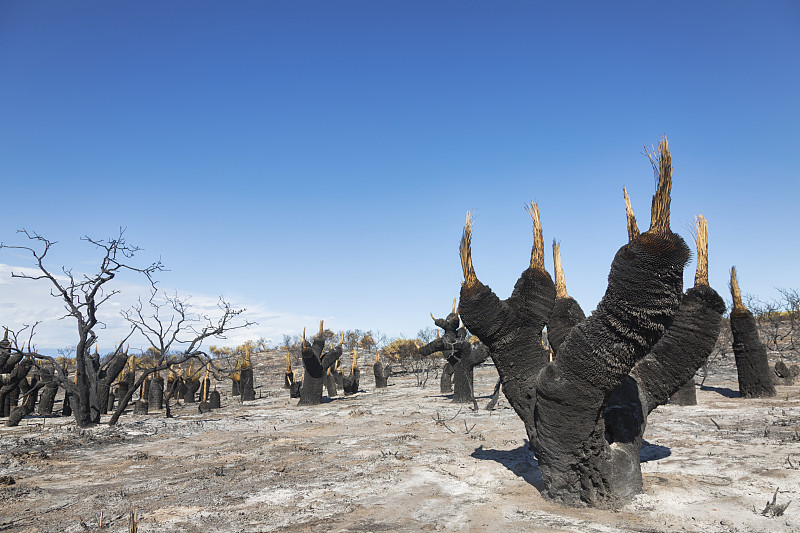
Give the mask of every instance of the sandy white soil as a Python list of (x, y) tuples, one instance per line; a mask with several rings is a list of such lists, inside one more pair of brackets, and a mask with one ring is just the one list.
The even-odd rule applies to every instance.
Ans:
[[(495, 411), (474, 411), (438, 393), (438, 381), (419, 389), (411, 376), (392, 376), (389, 389), (375, 390), (370, 366), (362, 369), (361, 392), (312, 407), (299, 407), (282, 387), (281, 354), (269, 353), (260, 356), (256, 378), (260, 399), (242, 404), (227, 397), (221, 410), (199, 415), (196, 403), (177, 407), (171, 420), (159, 412), (148, 415), (125, 414), (116, 427), (100, 426), (78, 431), (70, 418), (27, 417), (18, 428), (0, 427), (0, 476), (13, 476), (15, 484), (0, 487), (0, 531), (29, 532), (127, 531), (131, 505), (139, 514), (139, 531), (226, 532), (297, 531), (365, 532), (392, 531), (515, 531), (648, 532), (677, 531), (728, 532), (798, 532), (800, 523), (800, 386), (778, 387), (777, 398), (748, 401), (734, 396), (737, 386), (730, 361), (719, 362), (698, 394), (698, 407), (662, 406), (649, 416), (643, 451), (644, 492), (619, 511), (565, 508), (542, 499), (540, 472), (525, 440), (523, 425), (503, 398)], [(493, 366), (476, 370), (476, 389), (483, 409), (497, 377)], [(781, 517), (760, 515), (777, 488), (777, 504), (795, 500)]]

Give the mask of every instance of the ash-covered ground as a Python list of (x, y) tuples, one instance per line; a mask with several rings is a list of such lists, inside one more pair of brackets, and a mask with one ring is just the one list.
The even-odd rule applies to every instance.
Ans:
[[(481, 410), (474, 413), (467, 404), (453, 404), (432, 379), (424, 389), (416, 386), (413, 376), (392, 376), (389, 388), (376, 391), (370, 365), (362, 367), (361, 392), (349, 397), (340, 396), (315, 407), (298, 407), (283, 385), (282, 354), (272, 351), (255, 357), (258, 400), (242, 404), (227, 395), (220, 410), (199, 415), (196, 403), (176, 407), (170, 420), (157, 411), (147, 415), (126, 414), (114, 428), (106, 425), (77, 430), (71, 418), (28, 417), (16, 428), (0, 427), (0, 476), (14, 484), (0, 484), (0, 531), (33, 532), (127, 531), (131, 507), (139, 514), (139, 532), (386, 531), (524, 531), (639, 532), (688, 531), (717, 532), (800, 532), (800, 395), (800, 385), (779, 387), (776, 398), (752, 400), (739, 399), (732, 356), (715, 363), (698, 394), (698, 407), (661, 406), (649, 416), (643, 451), (644, 493), (618, 511), (565, 508), (542, 499), (540, 470), (527, 446), (523, 425), (503, 398), (493, 412), (483, 410), (497, 378), (493, 366), (477, 368), (475, 386)], [(778, 505), (794, 499), (781, 517), (762, 516), (761, 512), (776, 491)]]

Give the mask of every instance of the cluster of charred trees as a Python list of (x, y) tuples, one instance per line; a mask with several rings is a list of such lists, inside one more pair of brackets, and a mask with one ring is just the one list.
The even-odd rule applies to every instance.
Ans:
[[(587, 318), (569, 298), (562, 280), (556, 284), (544, 268), (544, 248), (538, 208), (534, 203), (529, 210), (534, 226), (534, 242), (529, 267), (521, 274), (510, 297), (503, 300), (478, 279), (471, 258), (472, 221), (469, 214), (459, 247), (464, 278), (459, 303), (460, 316), (466, 327), (486, 345), (498, 371), (506, 398), (523, 422), (541, 470), (545, 495), (564, 504), (614, 507), (641, 491), (640, 450), (648, 414), (692, 378), (714, 348), (725, 307), (722, 298), (708, 285), (705, 223), (697, 224), (698, 265), (694, 287), (683, 292), (683, 270), (690, 256), (688, 245), (670, 229), (671, 158), (665, 137), (653, 159), (658, 179), (648, 232), (640, 233), (632, 209), (628, 209), (628, 242), (619, 249), (612, 263), (606, 293), (595, 311)], [(551, 354), (541, 346), (541, 333), (546, 326), (550, 334)]]
[[(111, 412), (109, 424), (114, 425), (138, 392), (143, 403), (148, 398), (143, 389), (153, 387), (152, 382), (159, 382), (159, 373), (191, 360), (207, 362), (211, 359), (202, 348), (203, 343), (211, 338), (224, 338), (225, 333), (252, 325), (249, 321), (238, 321), (245, 309), (235, 309), (221, 298), (218, 304), (218, 313), (213, 317), (197, 314), (191, 308), (188, 298), (166, 295), (157, 290), (152, 275), (164, 269), (160, 261), (141, 267), (132, 266), (131, 259), (140, 249), (127, 243), (122, 230), (116, 238), (101, 240), (83, 237), (100, 254), (97, 272), (76, 274), (64, 266), (56, 276), (46, 262), (48, 253), (55, 243), (40, 235), (23, 229), (17, 232), (28, 238), (29, 244), (17, 246), (0, 243), (0, 249), (7, 248), (29, 253), (33, 258), (35, 274), (12, 272), (12, 277), (41, 281), (50, 285), (51, 293), (64, 306), (65, 316), (75, 321), (77, 328), (74, 372), (70, 373), (52, 357), (37, 353), (30, 347), (36, 325), (24, 326), (19, 331), (29, 328), (30, 337), (26, 354), (12, 342), (7, 349), (12, 353), (7, 359), (21, 359), (7, 380), (19, 382), (19, 373), (26, 373), (35, 365), (43, 387), (60, 387), (69, 401), (69, 407), (78, 427), (84, 427), (99, 423), (101, 414)], [(122, 313), (132, 329), (114, 352), (103, 362), (97, 351), (100, 308), (119, 292), (110, 282), (125, 272), (144, 276), (152, 286), (150, 297)], [(121, 346), (135, 333), (143, 335), (153, 348), (152, 364), (137, 375), (130, 373), (111, 390), (113, 385), (127, 365), (128, 356)], [(183, 379), (174, 381), (176, 388), (183, 381), (188, 390), (194, 384)], [(113, 413), (109, 407), (109, 400), (113, 391), (114, 396)], [(27, 409), (31, 404), (23, 402)]]
[[(124, 351), (117, 349), (103, 361), (98, 372), (98, 399), (100, 414), (122, 413), (138, 395), (137, 400), (133, 404), (133, 414), (148, 414), (156, 410), (165, 412), (165, 416), (170, 417), (170, 399), (187, 404), (197, 403), (200, 413), (221, 407), (221, 397), (209, 363), (195, 371), (193, 360), (188, 365), (174, 365), (169, 368), (166, 381), (159, 371), (153, 371), (146, 366), (137, 369), (136, 357), (128, 356), (127, 347)], [(0, 406), (0, 417), (7, 417), (6, 426), (16, 426), (24, 417), (35, 413), (40, 416), (74, 416), (73, 403), (75, 399), (69, 388), (61, 386), (56, 376), (60, 372), (74, 385), (77, 381), (77, 373), (72, 369), (67, 359), (61, 360), (57, 371), (49, 361), (39, 362), (35, 351), (14, 348), (7, 330), (0, 344)], [(137, 371), (144, 374), (144, 379), (137, 379)], [(55, 404), (58, 396), (62, 398), (59, 407)]]
[[(324, 323), (320, 320), (320, 330), (310, 343), (306, 340), (305, 329), (301, 341), (301, 354), (303, 366), (303, 374), (299, 378), (292, 367), (291, 356), (288, 346), (286, 348), (286, 370), (284, 380), (284, 387), (289, 389), (291, 398), (299, 398), (298, 405), (316, 405), (322, 403), (324, 387), (329, 398), (337, 397), (340, 389), (346, 396), (359, 392), (361, 374), (358, 362), (359, 355), (357, 346), (353, 346), (349, 376), (343, 373), (341, 362), (345, 341), (345, 334), (340, 334), (339, 343), (329, 350), (325, 350), (327, 336), (324, 329)], [(391, 365), (382, 363), (377, 353), (373, 366), (376, 388), (386, 388), (392, 371)]]

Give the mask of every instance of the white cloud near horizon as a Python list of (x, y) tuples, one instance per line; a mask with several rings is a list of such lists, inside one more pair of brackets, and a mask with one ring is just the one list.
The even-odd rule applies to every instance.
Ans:
[[(65, 317), (67, 311), (61, 298), (52, 296), (50, 292), (52, 285), (48, 279), (35, 280), (12, 277), (12, 273), (35, 276), (41, 274), (37, 269), (9, 265), (0, 263), (0, 325), (16, 330), (39, 321), (34, 338), (34, 346), (42, 353), (54, 354), (57, 349), (76, 345), (77, 325), (75, 319), (70, 316)], [(236, 324), (246, 321), (257, 322), (254, 326), (233, 331), (223, 339), (209, 339), (203, 346), (215, 345), (230, 346), (238, 345), (250, 339), (266, 338), (273, 344), (281, 343), (284, 334), (298, 334), (306, 325), (315, 323), (319, 318), (276, 311), (259, 302), (251, 302), (225, 298), (234, 309), (246, 309)], [(98, 309), (98, 318), (104, 323), (96, 328), (100, 353), (111, 351), (115, 343), (127, 336), (131, 328), (121, 313), (132, 308), (140, 298), (146, 304), (150, 294), (150, 286), (145, 283), (138, 284), (115, 279), (106, 284), (107, 289), (120, 291)], [(159, 286), (159, 294), (188, 298), (191, 311), (198, 315), (206, 315), (213, 319), (222, 315), (218, 305), (220, 297), (201, 294), (191, 294), (179, 289), (165, 289)], [(150, 345), (143, 336), (137, 333), (128, 341), (134, 351), (144, 349)], [(63, 275), (56, 278), (62, 281), (67, 280)]]

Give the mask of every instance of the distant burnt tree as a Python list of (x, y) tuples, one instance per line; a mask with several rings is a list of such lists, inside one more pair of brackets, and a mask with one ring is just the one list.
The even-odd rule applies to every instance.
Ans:
[(375, 379), (375, 384), (376, 388), (387, 388), (388, 384), (388, 378), (391, 376), (392, 368), (391, 364), (385, 364), (380, 361), (380, 354), (376, 351), (373, 367), (373, 372)]
[(642, 490), (639, 452), (648, 413), (664, 402), (698, 370), (714, 347), (725, 304), (702, 277), (696, 277), (695, 286), (683, 294), (681, 279), (690, 252), (684, 241), (670, 230), (669, 220), (672, 168), (666, 137), (651, 160), (659, 180), (653, 201), (650, 229), (642, 234), (629, 226), (629, 242), (618, 251), (612, 263), (606, 292), (594, 313), (573, 327), (560, 345), (552, 362), (541, 344), (541, 334), (552, 313), (556, 297), (555, 285), (544, 267), (544, 249), (538, 207), (532, 204), (529, 212), (534, 222), (534, 244), (529, 268), (522, 273), (509, 299), (501, 300), (476, 277), (471, 255), (472, 219), (468, 216), (459, 251), (464, 275), (459, 308), (466, 327), (485, 343), (500, 375), (505, 396), (523, 422), (543, 476), (544, 495), (563, 504), (617, 507)]
[(767, 357), (766, 346), (760, 341), (755, 319), (753, 315), (743, 303), (734, 266), (731, 270), (730, 287), (733, 300), (733, 308), (730, 314), (730, 324), (733, 335), (733, 347), (738, 376), (739, 386), (741, 397), (748, 398), (771, 397), (777, 395)]
[(343, 376), (343, 391), (345, 395), (351, 395), (357, 393), (359, 389), (360, 370), (358, 366), (358, 352), (354, 347), (353, 351), (351, 368), (349, 376)]
[(489, 356), (487, 348), (480, 344), (472, 345), (467, 338), (467, 330), (461, 326), (457, 308), (454, 300), (452, 312), (442, 319), (431, 316), (436, 326), (444, 330), (443, 334), (419, 349), (420, 356), (428, 356), (441, 351), (453, 368), (453, 380), (454, 386), (453, 401), (457, 403), (472, 403), (477, 410), (477, 403), (474, 396), (473, 385), (473, 379), (474, 367), (486, 360)]
[(323, 352), (325, 344), (325, 334), (321, 320), (319, 333), (314, 338), (311, 344), (306, 341), (304, 329), (301, 346), (302, 361), (304, 366), (304, 375), (300, 392), (300, 400), (298, 405), (316, 405), (322, 403), (322, 391), (327, 370), (338, 360), (342, 353), (342, 343), (328, 352)]

